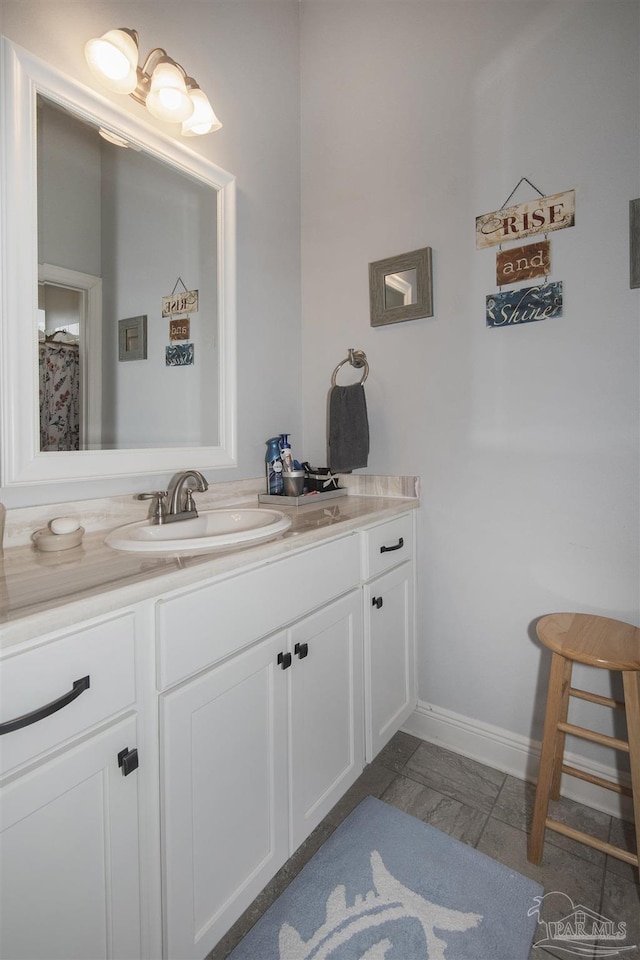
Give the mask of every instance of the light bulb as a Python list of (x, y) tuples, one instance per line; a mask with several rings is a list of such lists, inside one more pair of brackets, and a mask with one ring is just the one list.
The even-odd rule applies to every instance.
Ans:
[(92, 73), (114, 92), (129, 94), (136, 88), (137, 80), (138, 48), (134, 32), (122, 28), (109, 31), (100, 37), (89, 40), (85, 46), (85, 56)]
[(194, 113), (194, 105), (187, 91), (184, 78), (179, 69), (169, 57), (162, 57), (154, 69), (149, 92), (146, 99), (146, 106), (152, 114), (159, 119), (178, 122), (187, 120)]
[(216, 116), (207, 97), (199, 87), (196, 85), (189, 88), (188, 92), (194, 106), (193, 114), (187, 120), (182, 123), (181, 133), (185, 136), (195, 136), (213, 132), (221, 128), (222, 124)]

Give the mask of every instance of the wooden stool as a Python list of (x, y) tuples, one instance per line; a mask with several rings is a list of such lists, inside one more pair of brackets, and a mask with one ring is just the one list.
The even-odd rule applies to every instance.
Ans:
[[(539, 640), (553, 651), (533, 819), (529, 845), (528, 859), (537, 865), (541, 861), (546, 827), (638, 867), (638, 856), (552, 819), (548, 817), (549, 799), (559, 799), (561, 774), (567, 774), (632, 797), (637, 839), (640, 833), (640, 628), (615, 620), (586, 614), (557, 613), (541, 618), (536, 627)], [(563, 763), (564, 746), (566, 733), (630, 753), (631, 789), (612, 781), (585, 772)], [(626, 711), (628, 740), (624, 741), (567, 722), (570, 696)], [(624, 702), (570, 687), (573, 661), (622, 673), (624, 694)]]

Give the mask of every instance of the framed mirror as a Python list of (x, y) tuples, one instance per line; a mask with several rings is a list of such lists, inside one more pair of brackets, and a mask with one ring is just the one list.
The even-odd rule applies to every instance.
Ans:
[(375, 262), (369, 263), (370, 321), (372, 326), (376, 326), (433, 316), (433, 300), (431, 247), (421, 249)]
[[(236, 466), (235, 247), (235, 177), (26, 52), (1, 38), (2, 113), (0, 185), (4, 202), (1, 244), (2, 315), (1, 340), (1, 476), (3, 486), (174, 472), (191, 463), (202, 469)], [(72, 353), (78, 358), (75, 434), (57, 414), (47, 422), (43, 406), (43, 349), (54, 381), (60, 354), (67, 374)], [(194, 314), (176, 326), (163, 312), (163, 299), (173, 295), (178, 279), (197, 293)], [(130, 353), (127, 364), (119, 361), (121, 321), (146, 317), (146, 349)], [(189, 332), (188, 362), (176, 364), (172, 339), (178, 327)]]

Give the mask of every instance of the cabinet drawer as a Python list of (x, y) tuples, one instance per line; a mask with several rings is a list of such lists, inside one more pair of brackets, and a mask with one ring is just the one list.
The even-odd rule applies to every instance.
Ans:
[(57, 701), (74, 690), (74, 683), (88, 676), (89, 684), (79, 695), (58, 710), (26, 726), (0, 735), (0, 768), (3, 773), (45, 752), (135, 702), (134, 613), (129, 613), (57, 638), (38, 647), (0, 661), (0, 724), (12, 721)]
[(353, 534), (229, 579), (158, 602), (156, 608), (158, 644), (158, 685), (161, 690), (220, 660), (247, 645), (298, 619), (306, 613), (347, 592), (359, 583), (359, 538)]
[(368, 580), (393, 567), (413, 557), (413, 513), (408, 513), (363, 531), (362, 536), (363, 568), (363, 579)]

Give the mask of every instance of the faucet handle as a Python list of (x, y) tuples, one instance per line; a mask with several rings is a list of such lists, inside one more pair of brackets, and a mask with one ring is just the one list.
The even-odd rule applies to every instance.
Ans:
[(195, 501), (194, 501), (192, 488), (186, 486), (185, 491), (184, 511), (186, 512), (195, 514), (197, 517), (197, 511)]
[(136, 499), (141, 500), (153, 500), (154, 502), (151, 506), (149, 514), (153, 523), (162, 524), (167, 514), (167, 509), (165, 499), (167, 495), (167, 491), (155, 491), (136, 495)]

